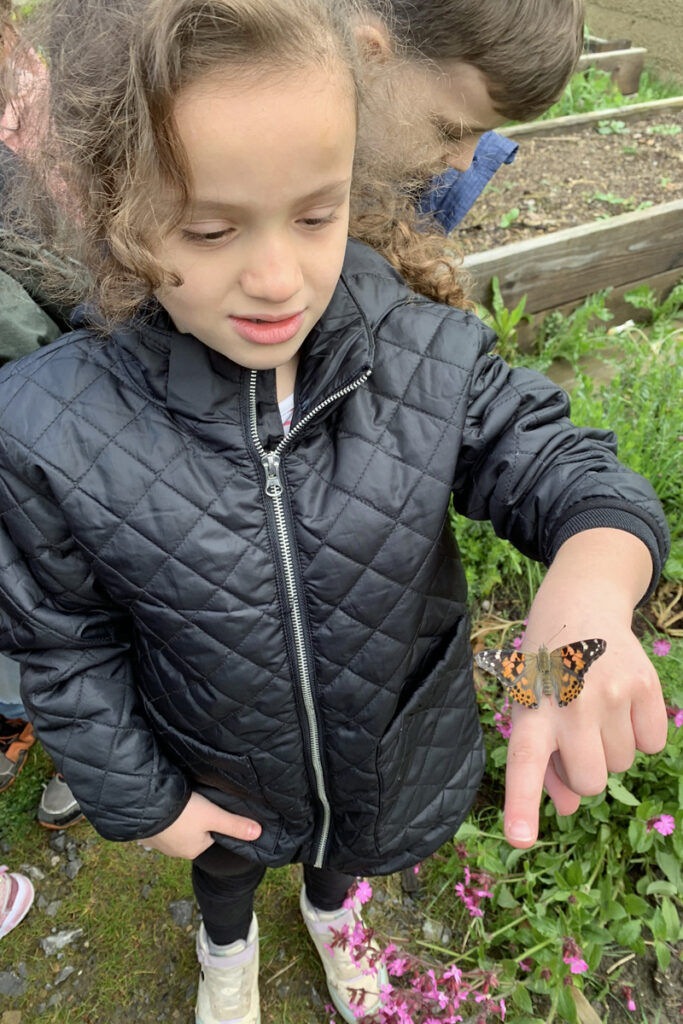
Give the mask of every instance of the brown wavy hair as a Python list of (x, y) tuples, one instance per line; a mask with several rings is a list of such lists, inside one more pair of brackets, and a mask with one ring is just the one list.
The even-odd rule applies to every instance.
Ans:
[[(108, 326), (129, 318), (161, 285), (179, 282), (154, 254), (159, 241), (180, 222), (189, 200), (187, 161), (175, 129), (173, 107), (181, 91), (211, 72), (231, 70), (243, 80), (312, 66), (348, 68), (357, 97), (359, 138), (353, 184), (350, 234), (381, 252), (417, 292), (452, 305), (466, 304), (456, 258), (447, 251), (444, 233), (415, 214), (415, 199), (439, 166), (441, 156), (419, 147), (420, 131), (406, 110), (389, 111), (384, 100), (365, 100), (363, 75), (353, 33), (352, 0), (47, 0), (39, 7), (33, 35), (39, 38), (50, 69), (50, 108), (40, 155), (21, 181), (12, 225), (50, 254), (43, 267), (42, 289), (66, 302), (91, 301)], [(392, 157), (377, 157), (376, 133), (395, 132)], [(74, 289), (74, 274), (63, 272), (77, 261), (87, 272)], [(178, 200), (162, 207), (151, 198), (170, 191)], [(391, 90), (367, 91), (389, 97)], [(62, 271), (55, 275), (55, 255)]]

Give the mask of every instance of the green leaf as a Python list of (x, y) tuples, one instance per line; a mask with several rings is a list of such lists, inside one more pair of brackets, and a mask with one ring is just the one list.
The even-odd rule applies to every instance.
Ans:
[(657, 864), (662, 872), (678, 891), (683, 891), (683, 882), (681, 876), (681, 866), (677, 858), (665, 850), (655, 849), (655, 859)]
[(512, 992), (512, 1000), (517, 1007), (528, 1013), (533, 1013), (533, 1007), (531, 999), (527, 990), (522, 984), (518, 984)]
[(656, 940), (654, 944), (656, 957), (660, 968), (664, 971), (668, 969), (671, 959), (671, 951), (668, 946), (664, 943)]
[(678, 942), (681, 937), (681, 926), (677, 910), (671, 900), (665, 897), (662, 901), (661, 908), (662, 918), (665, 929), (665, 936), (668, 941), (672, 943)]
[(629, 791), (625, 787), (615, 776), (608, 776), (607, 788), (611, 796), (619, 802), (628, 806), (638, 806), (641, 802)]
[(645, 895), (677, 896), (677, 891), (676, 886), (667, 881), (651, 881), (645, 888)]
[(614, 922), (608, 929), (613, 938), (618, 944), (630, 949), (640, 936), (642, 928), (641, 921), (636, 919), (629, 919), (631, 920)]
[(575, 1003), (568, 988), (564, 987), (559, 990), (558, 997), (557, 1008), (560, 1016), (573, 1024), (577, 1021), (577, 1012)]

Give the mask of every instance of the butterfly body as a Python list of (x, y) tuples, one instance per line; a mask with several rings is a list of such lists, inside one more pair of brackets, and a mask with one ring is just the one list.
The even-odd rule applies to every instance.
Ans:
[(549, 697), (553, 696), (562, 708), (578, 697), (584, 685), (586, 673), (595, 660), (603, 654), (607, 643), (601, 639), (590, 639), (567, 644), (552, 651), (542, 644), (537, 653), (522, 652), (512, 648), (480, 652), (475, 655), (475, 661), (480, 668), (496, 676), (503, 685), (511, 699), (523, 706), (530, 708), (538, 708), (542, 694)]

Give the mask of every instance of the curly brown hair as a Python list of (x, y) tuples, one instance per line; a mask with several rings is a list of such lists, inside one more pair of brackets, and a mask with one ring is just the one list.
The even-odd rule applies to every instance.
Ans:
[[(189, 201), (187, 159), (176, 133), (173, 112), (178, 95), (192, 83), (217, 70), (233, 70), (241, 79), (314, 66), (348, 68), (358, 100), (359, 137), (353, 187), (350, 234), (381, 252), (415, 290), (453, 306), (466, 304), (456, 256), (448, 252), (443, 232), (416, 214), (414, 199), (440, 165), (439, 153), (418, 153), (420, 133), (406, 109), (387, 111), (383, 102), (364, 100), (363, 78), (352, 27), (350, 0), (45, 0), (36, 23), (50, 70), (50, 109), (40, 155), (21, 184), (18, 208), (25, 214), (20, 231), (60, 260), (61, 274), (55, 274), (55, 260), (44, 261), (42, 288), (64, 301), (94, 303), (108, 327), (133, 315), (161, 286), (180, 282), (154, 254), (165, 234), (180, 222)], [(374, 141), (377, 131), (392, 131), (395, 141), (392, 156), (379, 158)], [(87, 269), (87, 286), (62, 271), (75, 260)], [(170, 192), (177, 201), (161, 205), (153, 198)]]

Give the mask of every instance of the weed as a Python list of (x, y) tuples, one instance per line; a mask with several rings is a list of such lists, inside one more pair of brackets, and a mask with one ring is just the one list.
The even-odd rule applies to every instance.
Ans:
[(611, 205), (629, 205), (633, 203), (633, 198), (626, 198), (620, 197), (611, 192), (607, 193), (596, 191), (593, 194), (592, 199), (605, 202)]
[(500, 219), (500, 227), (506, 229), (520, 216), (520, 209), (516, 207), (513, 207), (502, 215)]
[(492, 293), (492, 313), (481, 309), (482, 318), (492, 326), (498, 337), (498, 351), (504, 358), (508, 358), (511, 353), (516, 351), (515, 343), (518, 325), (525, 320), (530, 322), (531, 317), (524, 312), (526, 305), (526, 294), (522, 298), (514, 309), (507, 308), (502, 297), (498, 276), (493, 276), (491, 281)]
[(615, 134), (630, 134), (630, 129), (623, 120), (600, 120), (596, 129), (597, 133), (602, 135)]
[(681, 126), (676, 124), (656, 124), (648, 127), (645, 131), (649, 134), (674, 135), (681, 133)]
[(595, 111), (678, 96), (681, 88), (676, 82), (659, 80), (646, 69), (641, 75), (638, 92), (625, 98), (611, 79), (610, 73), (594, 67), (573, 74), (561, 98), (540, 117), (541, 120)]

